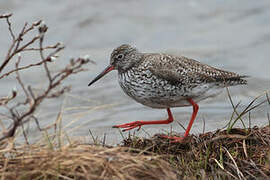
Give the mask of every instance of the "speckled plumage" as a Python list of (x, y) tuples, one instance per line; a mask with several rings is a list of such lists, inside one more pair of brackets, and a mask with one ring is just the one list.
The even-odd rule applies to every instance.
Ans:
[[(196, 102), (212, 96), (214, 96), (220, 93), (224, 87), (248, 83), (242, 78), (245, 77), (232, 72), (224, 71), (185, 57), (183, 56), (174, 56), (166, 54), (150, 53), (141, 53), (136, 49), (128, 45), (121, 45), (112, 52), (111, 59), (111, 63), (115, 66), (118, 71), (119, 84), (125, 93), (140, 103), (155, 108), (163, 108), (187, 106), (191, 104), (186, 99), (191, 98)], [(123, 55), (123, 59), (116, 59), (120, 54)]]
[(194, 60), (181, 56), (172, 56), (167, 54), (149, 53), (141, 53), (135, 48), (129, 45), (124, 44), (113, 50), (110, 60), (110, 64), (94, 79), (89, 84), (89, 86), (101, 78), (109, 72), (116, 69), (118, 72), (119, 83), (124, 92), (141, 104), (155, 108), (167, 108), (168, 117), (167, 120), (151, 121), (136, 121), (114, 126), (116, 128), (123, 128), (123, 132), (137, 127), (140, 129), (142, 125), (159, 124), (167, 124), (173, 122), (173, 118), (170, 107), (193, 106), (193, 112), (188, 126), (183, 137), (173, 137), (163, 136), (175, 141), (172, 142), (180, 142), (188, 136), (199, 109), (197, 102), (209, 97), (214, 96), (220, 93), (224, 87), (242, 84), (246, 84), (248, 82), (242, 78), (246, 76), (241, 76), (235, 73), (217, 69)]

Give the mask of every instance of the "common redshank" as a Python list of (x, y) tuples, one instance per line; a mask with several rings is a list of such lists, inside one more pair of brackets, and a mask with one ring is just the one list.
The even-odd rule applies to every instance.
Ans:
[(197, 104), (201, 100), (218, 95), (225, 87), (244, 84), (248, 84), (244, 78), (247, 76), (242, 76), (235, 73), (215, 68), (192, 59), (182, 56), (176, 56), (160, 53), (141, 53), (136, 48), (126, 44), (124, 44), (113, 50), (110, 59), (110, 64), (94, 79), (87, 85), (89, 86), (101, 78), (110, 71), (114, 70), (118, 70), (118, 80), (121, 87), (125, 93), (136, 101), (146, 106), (154, 108), (163, 108), (167, 110), (168, 116), (167, 120), (149, 121), (138, 121), (112, 126), (115, 128), (123, 128), (123, 131), (127, 131), (132, 129), (138, 127), (138, 131), (143, 125), (160, 124), (170, 124), (174, 119), (172, 114), (170, 108), (174, 107), (193, 106), (193, 112), (187, 128), (183, 137), (170, 136), (166, 137), (176, 142), (180, 142), (189, 135), (190, 130), (195, 119), (199, 108)]

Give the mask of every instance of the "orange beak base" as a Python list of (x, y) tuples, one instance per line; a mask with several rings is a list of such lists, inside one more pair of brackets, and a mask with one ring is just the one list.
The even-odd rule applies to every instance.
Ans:
[(88, 85), (89, 86), (96, 82), (97, 81), (109, 72), (113, 70), (114, 70), (114, 66), (113, 65), (109, 65), (109, 66), (105, 68), (105, 70), (101, 72), (98, 76), (91, 81)]

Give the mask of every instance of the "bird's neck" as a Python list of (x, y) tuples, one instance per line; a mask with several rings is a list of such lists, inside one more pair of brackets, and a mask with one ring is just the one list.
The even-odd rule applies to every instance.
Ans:
[(122, 66), (118, 67), (118, 72), (121, 73), (125, 73), (129, 71), (133, 68), (134, 68), (138, 67), (142, 60), (143, 54), (141, 53), (135, 53), (137, 54), (132, 54), (128, 57), (129, 59), (130, 60), (126, 62), (128, 63), (123, 64)]

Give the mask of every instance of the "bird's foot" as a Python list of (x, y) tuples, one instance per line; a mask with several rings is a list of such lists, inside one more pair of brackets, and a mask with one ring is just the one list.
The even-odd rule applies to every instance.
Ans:
[(124, 132), (135, 128), (138, 127), (137, 131), (139, 131), (142, 125), (143, 125), (145, 124), (141, 121), (134, 121), (134, 122), (122, 124), (120, 125), (116, 125), (112, 127), (115, 128), (124, 128), (122, 131)]
[(160, 137), (165, 138), (171, 140), (170, 143), (183, 143), (185, 139), (185, 137), (170, 136), (163, 135)]

